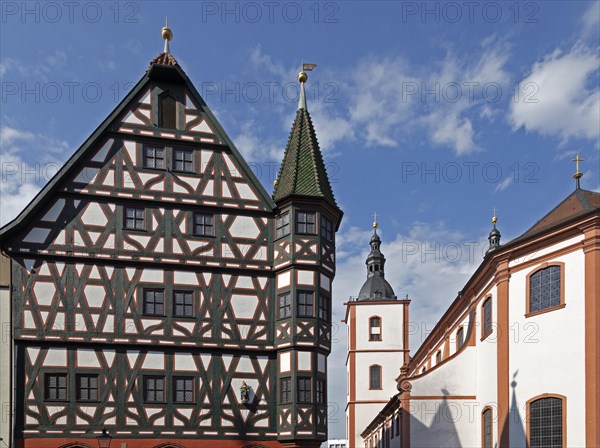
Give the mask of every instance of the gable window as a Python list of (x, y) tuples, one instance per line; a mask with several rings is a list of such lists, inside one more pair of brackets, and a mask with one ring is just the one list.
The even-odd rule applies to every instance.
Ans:
[(493, 428), (492, 409), (488, 408), (483, 411), (482, 416), (482, 448), (493, 448)]
[(194, 234), (198, 236), (214, 236), (214, 215), (210, 214), (205, 214), (196, 213), (194, 216)]
[(278, 296), (279, 319), (291, 317), (291, 298), (290, 293), (286, 293)]
[(292, 401), (291, 378), (287, 377), (285, 378), (281, 378), (280, 381), (280, 403), (285, 404), (289, 403)]
[(464, 330), (462, 326), (457, 330), (456, 336), (456, 340), (457, 350), (458, 350), (463, 346), (464, 342)]
[(483, 306), (483, 328), (482, 326), (483, 335), (481, 336), (485, 337), (492, 332), (492, 298), (490, 297), (484, 301)]
[(173, 377), (173, 384), (174, 402), (181, 403), (190, 403), (194, 402), (194, 377)]
[(132, 230), (146, 230), (145, 219), (145, 209), (141, 208), (126, 207), (124, 217), (124, 228)]
[(148, 168), (165, 169), (164, 148), (160, 147), (144, 146), (143, 151), (143, 166)]
[(373, 365), (369, 367), (369, 389), (374, 390), (382, 389), (381, 388), (381, 366), (377, 365)]
[(280, 238), (289, 235), (290, 231), (289, 212), (286, 212), (276, 218), (276, 238)]
[(164, 376), (143, 376), (143, 393), (144, 401), (150, 403), (155, 402), (159, 403), (165, 401), (165, 380)]
[(44, 379), (45, 382), (44, 387), (44, 391), (45, 399), (51, 401), (67, 401), (67, 374), (45, 374)]
[(193, 291), (174, 291), (173, 296), (173, 315), (177, 317), (193, 317), (194, 312), (193, 307)]
[(372, 341), (381, 341), (381, 318), (377, 317), (371, 317), (369, 320), (369, 340)]
[(297, 381), (298, 387), (298, 402), (308, 403), (312, 401), (311, 396), (311, 379), (308, 377), (298, 377)]
[(442, 353), (440, 349), (436, 354), (436, 365), (441, 363), (442, 361)]
[(333, 241), (333, 234), (334, 236), (333, 227), (333, 222), (327, 218), (323, 216), (321, 218), (321, 234), (324, 239), (328, 241)]
[(98, 374), (78, 374), (77, 377), (77, 401), (98, 401)]
[(298, 291), (297, 296), (297, 315), (300, 317), (313, 317), (313, 292), (305, 291)]
[(296, 212), (296, 233), (303, 234), (315, 234), (315, 212), (301, 211)]
[(528, 303), (529, 305), (528, 312), (531, 313), (559, 306), (562, 302), (561, 271), (561, 266), (556, 265), (552, 265), (538, 270), (529, 276), (529, 298)]
[(158, 126), (163, 128), (176, 129), (176, 99), (169, 92), (165, 92), (159, 96), (158, 101), (158, 111), (159, 115)]
[(326, 388), (326, 384), (324, 380), (318, 380), (320, 379), (316, 380), (316, 402), (319, 404), (325, 404), (326, 400), (325, 399)]
[(194, 172), (193, 159), (193, 153), (191, 150), (177, 149), (173, 149), (173, 168), (175, 171), (188, 172)]
[(148, 315), (164, 315), (164, 291), (159, 289), (143, 289), (143, 314)]
[(564, 399), (554, 396), (550, 396), (533, 400), (528, 403), (528, 446), (531, 448), (563, 448), (565, 445), (564, 429), (565, 413), (565, 403)]
[(319, 299), (319, 304), (318, 317), (323, 320), (327, 320), (329, 319), (329, 315), (328, 308), (329, 310), (328, 298), (320, 294)]

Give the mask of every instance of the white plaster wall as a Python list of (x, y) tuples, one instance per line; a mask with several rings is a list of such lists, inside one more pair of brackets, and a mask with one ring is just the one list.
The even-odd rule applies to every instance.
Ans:
[[(356, 343), (356, 349), (360, 350), (363, 349), (375, 350), (380, 349), (403, 349), (403, 304), (399, 303), (391, 303), (389, 304), (356, 305), (356, 328), (357, 332)], [(369, 341), (369, 318), (372, 316), (380, 316), (382, 324), (381, 323), (382, 340), (377, 342), (373, 341)]]
[[(356, 386), (356, 400), (383, 400), (387, 402), (391, 396), (397, 393), (396, 384), (395, 380), (399, 374), (403, 359), (399, 354), (382, 355), (381, 353), (372, 353), (356, 353), (356, 359), (357, 361), (355, 370)], [(375, 364), (382, 366), (382, 375), (381, 390), (369, 390), (369, 367)]]
[[(356, 434), (354, 435), (355, 445), (356, 448), (361, 448), (365, 446), (363, 439), (360, 435), (373, 420), (381, 410), (385, 404), (373, 403), (366, 403), (356, 407), (355, 416), (355, 426)], [(353, 437), (351, 434), (349, 438)]]
[(516, 385), (511, 391), (511, 402), (517, 408), (510, 417), (513, 422), (518, 409), (518, 417), (523, 421), (522, 425), (511, 424), (510, 438), (512, 447), (522, 445), (525, 432), (526, 401), (540, 394), (551, 393), (567, 396), (567, 446), (585, 446), (585, 358), (584, 255), (582, 250), (551, 259), (565, 263), (565, 308), (530, 317), (525, 319), (526, 281), (527, 274), (538, 268), (538, 265), (511, 274), (509, 286), (509, 323), (511, 330), (509, 357), (509, 372)]
[(463, 447), (480, 447), (479, 433), (475, 432), (474, 421), (478, 417), (473, 409), (476, 404), (475, 400), (451, 400), (411, 400), (411, 419), (410, 423), (411, 433), (411, 448), (421, 448), (444, 447), (452, 448)]
[(448, 394), (451, 395), (475, 395), (477, 387), (477, 378), (476, 365), (477, 355), (475, 347), (468, 347), (454, 358), (448, 361), (443, 363), (438, 367), (411, 381), (412, 386), (411, 395), (418, 396), (440, 396)]

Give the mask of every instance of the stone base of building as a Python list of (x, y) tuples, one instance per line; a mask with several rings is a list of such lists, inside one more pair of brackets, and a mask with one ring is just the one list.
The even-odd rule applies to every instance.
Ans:
[[(317, 441), (288, 441), (284, 442), (272, 441), (225, 440), (220, 440), (216, 439), (212, 440), (176, 439), (150, 439), (112, 438), (110, 448), (319, 448), (323, 442)], [(15, 444), (15, 448), (98, 448), (98, 441), (94, 438), (30, 438), (17, 440)]]

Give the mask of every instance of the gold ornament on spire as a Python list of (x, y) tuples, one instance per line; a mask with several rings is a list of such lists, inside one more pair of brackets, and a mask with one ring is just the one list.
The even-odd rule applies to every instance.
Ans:
[(580, 189), (580, 179), (583, 175), (583, 174), (580, 170), (580, 162), (584, 161), (585, 160), (580, 158), (579, 154), (577, 154), (575, 159), (571, 160), (576, 163), (576, 172), (573, 176), (573, 179), (577, 180), (576, 181), (576, 189)]
[(301, 71), (299, 72), (297, 77), (299, 82), (303, 84), (304, 83), (308, 80), (308, 76), (306, 72), (307, 71), (311, 71), (318, 65), (316, 64), (309, 64), (302, 62), (301, 67)]
[(497, 221), (497, 213), (496, 215), (497, 210), (496, 207), (493, 207), (493, 213), (492, 222), (494, 226), (496, 225)]
[(168, 17), (166, 17), (165, 25), (161, 30), (161, 35), (163, 39), (165, 42), (164, 53), (170, 54), (169, 47), (169, 41), (171, 41), (173, 37), (173, 33), (171, 29), (168, 26)]
[(377, 230), (378, 226), (377, 218), (377, 214), (375, 210), (373, 217), (374, 215), (374, 220), (372, 226), (374, 230)]

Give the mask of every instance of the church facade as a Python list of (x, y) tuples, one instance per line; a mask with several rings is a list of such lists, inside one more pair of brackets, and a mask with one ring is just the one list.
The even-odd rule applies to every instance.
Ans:
[(331, 189), (303, 92), (307, 73), (300, 72), (300, 102), (272, 197), (264, 189), (169, 50), (170, 30), (164, 27), (165, 51), (155, 58), (141, 80), (18, 217), (0, 230), (0, 246), (4, 255), (0, 295), (3, 317), (10, 313), (10, 339), (2, 353), (3, 394), (14, 389), (11, 435), (2, 438), (20, 448), (95, 447), (103, 433), (118, 448), (165, 448), (318, 447), (327, 437), (327, 358), (331, 348), (331, 300), (335, 266), (335, 234), (343, 217)]
[[(579, 189), (579, 170), (576, 175), (577, 189), (521, 236), (505, 244), (500, 244), (500, 235), (495, 223), (489, 238), (490, 246), (481, 264), (456, 297), (424, 342), (408, 360), (404, 354), (396, 354), (396, 378), (386, 380), (398, 389), (386, 402), (369, 411), (369, 422), (365, 425), (349, 426), (349, 446), (375, 448), (465, 447), (502, 448), (525, 446), (532, 448), (600, 447), (600, 193)], [(386, 313), (381, 319), (379, 326), (407, 325), (406, 314), (397, 308), (396, 314)], [(371, 308), (364, 304), (364, 318), (355, 325), (367, 328), (371, 315), (379, 314), (378, 303)], [(366, 376), (368, 365), (358, 366)]]

